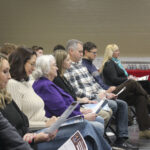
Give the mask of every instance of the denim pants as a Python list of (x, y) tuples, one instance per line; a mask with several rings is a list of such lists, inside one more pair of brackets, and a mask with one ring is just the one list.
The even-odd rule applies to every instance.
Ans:
[(111, 108), (116, 119), (116, 128), (117, 136), (119, 137), (123, 137), (128, 138), (128, 106), (126, 102), (118, 99), (114, 100), (108, 100), (108, 104), (110, 108)]
[(56, 150), (64, 143), (65, 143), (78, 129), (84, 138), (87, 145), (89, 150), (111, 150), (111, 148), (110, 146), (104, 138), (102, 132), (103, 134), (103, 129), (100, 128), (103, 126), (103, 125), (97, 121), (90, 121), (84, 120), (83, 122), (72, 125), (67, 126), (60, 128), (55, 139), (49, 142), (46, 142), (37, 144), (38, 148), (38, 150)]

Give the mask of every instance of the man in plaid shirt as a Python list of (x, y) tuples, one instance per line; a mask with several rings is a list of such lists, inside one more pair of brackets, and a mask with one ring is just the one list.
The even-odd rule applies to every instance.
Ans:
[(127, 149), (138, 149), (125, 141), (128, 137), (128, 107), (126, 103), (127, 102), (122, 101), (118, 106), (117, 103), (113, 100), (109, 100), (112, 99), (116, 99), (117, 97), (115, 94), (111, 93), (110, 93), (106, 90), (105, 90), (97, 83), (93, 77), (88, 71), (86, 67), (82, 65), (81, 60), (81, 59), (83, 55), (83, 43), (80, 41), (73, 39), (67, 42), (66, 50), (69, 52), (70, 58), (72, 62), (71, 65), (71, 67), (66, 71), (65, 76), (69, 82), (70, 82), (74, 89), (78, 97), (86, 97), (91, 100), (102, 99), (105, 97), (108, 99), (108, 103), (114, 114), (120, 113), (119, 114), (121, 115), (116, 115), (117, 125), (116, 123), (117, 133), (117, 138), (115, 142), (115, 146)]

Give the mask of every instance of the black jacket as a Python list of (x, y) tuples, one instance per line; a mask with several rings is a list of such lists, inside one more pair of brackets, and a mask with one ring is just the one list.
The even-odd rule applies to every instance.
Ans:
[(0, 150), (32, 150), (32, 148), (27, 144), (29, 143), (24, 142), (20, 135), (17, 132), (15, 128), (11, 126), (9, 122), (5, 119), (1, 113), (0, 111)]
[(105, 63), (102, 74), (103, 74), (103, 79), (105, 83), (111, 86), (115, 86), (119, 85), (125, 81), (127, 80), (127, 78), (124, 73), (124, 72), (114, 61), (110, 59), (110, 60)]
[(58, 75), (53, 81), (54, 83), (66, 92), (74, 98), (74, 100), (77, 100), (77, 98), (74, 90), (72, 86), (67, 80), (65, 77), (61, 77), (58, 73)]
[(8, 103), (4, 109), (0, 109), (0, 111), (3, 115), (11, 124), (12, 125), (16, 128), (19, 134), (23, 137), (25, 133), (26, 134), (28, 132), (29, 126), (28, 118), (26, 116), (18, 107), (14, 101), (12, 100), (9, 104)]

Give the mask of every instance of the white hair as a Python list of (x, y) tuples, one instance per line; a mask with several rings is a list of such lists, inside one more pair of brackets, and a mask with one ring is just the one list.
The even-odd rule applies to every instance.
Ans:
[(49, 73), (51, 68), (50, 67), (51, 63), (55, 61), (55, 59), (53, 55), (43, 55), (39, 57), (38, 57), (36, 61), (36, 66), (34, 72), (33, 70), (33, 74), (32, 74), (35, 79), (36, 80), (40, 78), (41, 77), (47, 77)]

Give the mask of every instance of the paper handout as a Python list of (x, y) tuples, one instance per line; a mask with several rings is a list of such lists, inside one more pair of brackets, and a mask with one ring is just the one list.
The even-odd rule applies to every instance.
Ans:
[(72, 136), (57, 150), (88, 150), (87, 146), (84, 139), (79, 131), (76, 131), (73, 136)]
[(95, 104), (87, 104), (81, 105), (85, 108), (91, 109), (93, 113), (99, 113), (99, 111), (109, 102), (105, 99), (101, 99), (103, 100), (99, 100), (101, 101)]
[(61, 124), (65, 122), (69, 116), (73, 111), (79, 104), (79, 102), (75, 101), (64, 111), (64, 112), (54, 124), (51, 124), (53, 125), (49, 127), (42, 130), (43, 132), (47, 133), (51, 133), (58, 129), (61, 125)]

